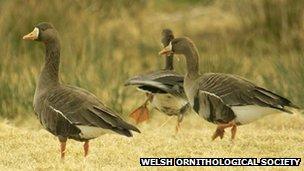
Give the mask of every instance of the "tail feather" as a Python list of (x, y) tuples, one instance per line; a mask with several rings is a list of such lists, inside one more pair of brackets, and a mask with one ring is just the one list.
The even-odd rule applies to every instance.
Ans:
[[(140, 133), (140, 130), (134, 126), (128, 123), (122, 119), (118, 116), (113, 113), (109, 113), (111, 112), (105, 109), (104, 110), (96, 106), (94, 106), (94, 109), (98, 111), (98, 113), (102, 113), (104, 115), (100, 115), (101, 118), (119, 130), (131, 130)], [(96, 111), (95, 113), (97, 113)]]
[(131, 85), (144, 86), (156, 88), (166, 92), (170, 91), (170, 87), (167, 86), (161, 83), (156, 81), (146, 80), (130, 80), (126, 82), (125, 85), (126, 86)]
[(287, 113), (292, 114), (293, 114), (293, 112), (285, 108), (283, 108), (279, 109)]
[(131, 131), (127, 129), (119, 128), (115, 128), (113, 131), (119, 134), (124, 135), (128, 137), (133, 137), (133, 135)]
[(139, 129), (136, 127), (128, 123), (125, 123), (125, 128), (122, 129), (124, 129), (131, 130), (136, 132), (141, 133)]
[(287, 106), (297, 109), (300, 109), (300, 107), (290, 102)]
[(281, 108), (280, 109), (288, 113), (294, 113), (284, 107), (289, 107), (297, 109), (301, 109), (296, 105), (291, 102), (291, 101), (286, 98), (276, 94), (270, 91), (260, 87), (257, 87), (258, 91), (266, 96), (267, 96), (272, 99), (273, 99), (274, 102), (278, 104), (276, 105), (280, 105), (283, 107)]

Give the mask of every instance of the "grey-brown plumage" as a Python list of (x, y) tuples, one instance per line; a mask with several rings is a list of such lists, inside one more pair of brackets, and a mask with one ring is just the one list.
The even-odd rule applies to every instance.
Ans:
[[(85, 90), (80, 88), (69, 86), (61, 85), (51, 89), (46, 93), (42, 93), (35, 101), (34, 107), (37, 114), (43, 126), (47, 128), (51, 133), (57, 136), (61, 136), (81, 141), (92, 139), (97, 137), (82, 137), (82, 131), (76, 126), (87, 126), (108, 129), (120, 134), (130, 137), (132, 136), (131, 130), (139, 132), (137, 128), (127, 123), (120, 118), (118, 114), (109, 109), (92, 94)], [(39, 89), (38, 92), (39, 95)]]
[(109, 131), (110, 133), (112, 131), (129, 137), (132, 136), (131, 131), (141, 132), (137, 128), (121, 119), (117, 113), (108, 108), (95, 96), (89, 92), (81, 88), (64, 85), (59, 82), (60, 45), (56, 30), (50, 23), (41, 23), (36, 25), (33, 32), (23, 37), (23, 39), (34, 40), (40, 41), (44, 43), (46, 48), (45, 64), (39, 77), (34, 97), (34, 109), (41, 123), (49, 132), (58, 137), (62, 144), (61, 145), (62, 159), (64, 156), (66, 138), (74, 139), (80, 141), (85, 141), (85, 155), (87, 155), (88, 145), (88, 140), (95, 138)]
[[(246, 106), (253, 105), (270, 108), (276, 109), (288, 113), (293, 113), (285, 107), (293, 107), (298, 108), (293, 104), (289, 100), (263, 88), (257, 86), (245, 79), (234, 75), (226, 74), (210, 73), (206, 73), (201, 76), (198, 80), (199, 84), (199, 89), (196, 91), (200, 91), (196, 96), (195, 94), (194, 99), (198, 99), (198, 96), (206, 96), (199, 99), (204, 99), (210, 103), (208, 106), (212, 106), (212, 103), (216, 108), (210, 114), (206, 114), (205, 118), (210, 122), (219, 123), (228, 123), (236, 117), (231, 107), (242, 106)], [(220, 109), (221, 103), (225, 104)], [(212, 98), (212, 94), (218, 97)], [(203, 107), (202, 108), (208, 109), (207, 106)], [(198, 108), (194, 110), (198, 112)], [(207, 96), (209, 92), (211, 95)]]
[[(170, 41), (174, 39), (174, 35), (171, 29), (163, 29), (162, 34), (161, 42), (164, 48), (165, 47), (170, 43)], [(173, 59), (173, 54), (170, 55), (166, 57), (168, 58), (165, 58), (165, 65), (164, 70), (174, 70)]]
[[(172, 94), (175, 96), (185, 98), (185, 94), (183, 88), (183, 81), (184, 77), (174, 71), (173, 60), (173, 54), (171, 54), (166, 58), (165, 59), (165, 65), (164, 69), (155, 71), (142, 75), (135, 76), (127, 80), (125, 83), (126, 86), (131, 85), (135, 85), (139, 89), (143, 91), (145, 91), (152, 94), (157, 93), (165, 94), (167, 93)], [(167, 46), (174, 37), (172, 30), (168, 29), (164, 29), (162, 32), (162, 36), (161, 41), (164, 47)]]
[(183, 87), (183, 76), (179, 75), (175, 72), (170, 70), (160, 70), (144, 75), (137, 76), (130, 79), (125, 83), (126, 86), (131, 85), (136, 86), (139, 90), (147, 93), (150, 98), (148, 98), (151, 103), (153, 107), (160, 111), (169, 116), (175, 115), (179, 117), (179, 122), (181, 122), (184, 116), (188, 110), (189, 106), (187, 102)]
[(137, 88), (143, 91), (154, 94), (166, 94), (168, 93), (173, 95), (177, 97), (186, 98), (185, 95), (183, 88), (183, 81), (184, 77), (183, 76), (178, 74), (174, 71), (170, 70), (161, 70), (157, 71), (151, 72), (150, 73), (133, 77), (126, 81), (125, 84), (126, 86), (131, 85), (139, 86)]
[[(188, 109), (188, 106), (183, 88), (183, 81), (184, 77), (174, 71), (173, 62), (173, 53), (165, 59), (165, 65), (164, 69), (133, 77), (126, 81), (125, 85), (132, 85), (137, 87), (138, 89), (147, 93), (152, 104), (155, 108), (164, 113), (168, 115), (175, 115), (179, 116), (179, 120), (178, 124), (181, 122), (184, 114)], [(169, 29), (164, 29), (162, 32), (162, 37), (161, 41), (164, 47), (168, 45), (170, 41), (174, 38), (173, 32)], [(143, 114), (148, 113), (145, 108), (147, 101), (142, 106), (131, 113), (131, 116), (135, 116), (135, 119), (139, 115), (138, 112), (142, 112)]]
[(238, 76), (228, 74), (216, 73), (211, 73), (199, 74), (199, 55), (197, 49), (192, 41), (188, 38), (176, 38), (171, 41), (169, 45), (162, 50), (159, 54), (168, 54), (175, 53), (184, 55), (186, 59), (187, 69), (187, 73), (184, 79), (184, 87), (186, 95), (194, 111), (208, 121), (219, 125), (213, 137), (214, 140), (218, 136), (222, 138), (224, 133), (224, 129), (228, 127), (232, 127), (232, 139), (234, 138), (236, 131), (236, 125), (249, 123), (263, 116), (282, 111), (280, 112), (293, 113), (286, 107), (299, 108), (287, 99), (272, 92), (256, 85), (245, 79)]

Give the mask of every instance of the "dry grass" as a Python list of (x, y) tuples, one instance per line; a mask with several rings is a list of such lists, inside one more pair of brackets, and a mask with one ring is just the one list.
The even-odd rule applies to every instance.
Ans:
[[(175, 118), (170, 119), (166, 126), (160, 127), (168, 117), (154, 111), (151, 121), (141, 126), (142, 134), (136, 134), (134, 138), (127, 138), (114, 134), (103, 136), (91, 141), (91, 150), (87, 160), (83, 158), (82, 144), (72, 140), (68, 141), (68, 149), (65, 163), (61, 163), (59, 156), (59, 146), (56, 138), (42, 129), (27, 129), (14, 127), (2, 122), (0, 128), (0, 145), (1, 149), (0, 164), (0, 168), (30, 170), (45, 170), (43, 169), (54, 170), (62, 169), (69, 170), (110, 170), (117, 169), (139, 170), (161, 169), (149, 167), (142, 168), (139, 164), (139, 158), (142, 157), (299, 157), (304, 158), (304, 148), (303, 144), (304, 140), (303, 132), (304, 128), (304, 118), (299, 115), (278, 114), (269, 116), (249, 125), (239, 127), (236, 140), (233, 145), (229, 140), (230, 133), (227, 133), (223, 140), (217, 140), (213, 142), (209, 139), (215, 128), (215, 126), (206, 122), (194, 115), (190, 114), (184, 120), (181, 131), (177, 136), (173, 136), (175, 123)], [(167, 170), (186, 169), (201, 170), (201, 167), (187, 167), (189, 168), (166, 167)], [(273, 170), (273, 167), (268, 167), (258, 168), (257, 169)], [(233, 168), (239, 170), (250, 169), (244, 167), (237, 167)], [(302, 160), (301, 167), (292, 169), (304, 169)], [(206, 170), (211, 170), (211, 167), (205, 167)], [(278, 168), (275, 169), (285, 170), (286, 168)], [(223, 169), (232, 169), (231, 166)]]

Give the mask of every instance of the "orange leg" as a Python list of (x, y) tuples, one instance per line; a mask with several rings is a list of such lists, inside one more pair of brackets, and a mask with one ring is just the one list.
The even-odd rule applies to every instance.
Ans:
[(60, 145), (60, 147), (61, 159), (64, 160), (66, 151), (66, 144), (67, 138), (59, 137)]
[(178, 113), (177, 123), (175, 131), (176, 135), (180, 129), (181, 122), (183, 121), (184, 113), (180, 113), (179, 115)]
[(178, 122), (175, 129), (175, 133), (177, 134), (180, 128), (180, 122)]
[(231, 129), (231, 140), (234, 140), (235, 138), (236, 133), (237, 129), (237, 128), (236, 124), (234, 124)]
[(225, 131), (223, 130), (229, 127), (233, 127), (231, 129), (231, 135), (232, 133), (231, 138), (233, 139), (235, 138), (236, 130), (237, 130), (236, 125), (234, 121), (232, 121), (226, 124), (219, 124), (213, 136), (212, 135), (212, 140), (214, 140), (218, 137), (220, 137), (222, 139), (224, 135), (224, 133)]
[(85, 158), (88, 154), (89, 150), (89, 141), (88, 140), (86, 141), (85, 142), (83, 146), (84, 150), (84, 156)]
[(223, 129), (219, 127), (218, 127), (212, 137), (212, 140), (214, 140), (218, 137), (220, 137), (222, 139), (224, 135), (224, 131), (225, 133), (224, 129)]
[(147, 98), (143, 105), (142, 105), (136, 109), (132, 112), (131, 113), (129, 116), (133, 118), (135, 120), (136, 124), (137, 124), (149, 119), (149, 112), (147, 106), (148, 102), (152, 100), (153, 96), (152, 94), (147, 94)]

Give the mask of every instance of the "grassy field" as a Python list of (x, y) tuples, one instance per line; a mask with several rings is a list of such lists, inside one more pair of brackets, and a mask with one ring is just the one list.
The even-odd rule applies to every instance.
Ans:
[[(171, 119), (163, 128), (159, 128), (167, 118), (155, 111), (151, 122), (139, 126), (143, 133), (132, 139), (123, 138), (115, 135), (107, 135), (92, 141), (92, 153), (84, 163), (82, 155), (82, 144), (70, 140), (67, 160), (65, 164), (59, 162), (57, 139), (41, 128), (34, 114), (32, 104), (37, 78), (44, 61), (44, 49), (42, 43), (22, 41), (22, 36), (32, 30), (35, 24), (44, 21), (52, 22), (60, 34), (61, 44), (61, 82), (82, 87), (97, 95), (106, 105), (121, 113), (126, 119), (129, 112), (143, 102), (145, 97), (133, 88), (127, 88), (123, 86), (124, 81), (133, 75), (162, 68), (164, 59), (159, 56), (161, 29), (170, 27), (177, 37), (188, 36), (195, 42), (200, 53), (200, 72), (217, 72), (237, 74), (290, 99), (300, 107), (304, 107), (304, 0), (255, 0), (225, 0), (193, 0), (189, 1), (179, 0), (157, 0), (153, 1), (139, 0), (118, 0), (106, 1), (90, 0), (84, 1), (76, 0), (54, 1), (26, 0), (0, 0), (0, 81), (0, 139), (1, 151), (0, 162), (1, 168), (36, 169), (55, 169), (60, 168), (80, 170), (84, 169), (125, 167), (138, 168), (138, 158), (144, 156), (187, 156), (210, 157), (215, 156), (256, 157), (267, 156), (288, 157), (303, 157), (303, 114), (292, 115), (281, 115), (266, 118), (239, 129), (236, 144), (231, 144), (227, 136), (223, 141), (210, 142), (210, 138), (215, 127), (191, 114), (184, 122), (182, 131), (177, 137), (173, 138), (175, 119)], [(184, 58), (177, 56), (175, 62), (176, 70), (180, 73), (185, 73)]]
[[(98, 170), (102, 169), (106, 170), (113, 169), (141, 170), (160, 169), (159, 167), (141, 167), (139, 163), (139, 157), (301, 157), (303, 160), (304, 154), (303, 117), (299, 115), (278, 114), (266, 117), (252, 124), (239, 127), (236, 140), (233, 144), (230, 140), (230, 132), (227, 133), (223, 140), (219, 140), (211, 141), (211, 136), (216, 127), (206, 122), (194, 115), (188, 115), (183, 122), (181, 131), (175, 137), (174, 130), (176, 122), (176, 118), (172, 118), (162, 127), (163, 123), (169, 118), (162, 115), (155, 111), (152, 118), (148, 123), (140, 126), (142, 133), (134, 135), (134, 138), (127, 138), (113, 134), (103, 136), (91, 141), (91, 148), (89, 156), (84, 160), (82, 147), (82, 143), (77, 142), (72, 140), (68, 141), (67, 150), (67, 156), (64, 163), (61, 162), (59, 154), (59, 144), (56, 138), (42, 129), (31, 129), (17, 128), (4, 123), (0, 125), (0, 148), (1, 146), (0, 167), (1, 170), (8, 168), (10, 169), (43, 170), (47, 169), (52, 170), (64, 169), (69, 170)], [(173, 167), (166, 167), (161, 169), (176, 170), (176, 169), (195, 170), (211, 170), (211, 167), (189, 167), (185, 168)], [(235, 167), (232, 169), (243, 170), (252, 170), (253, 168), (239, 167)], [(301, 166), (287, 169), (291, 169), (304, 170), (302, 160)], [(275, 169), (274, 167), (255, 168), (256, 169), (271, 170)], [(286, 167), (277, 167), (276, 169), (282, 170), (286, 170)], [(230, 167), (220, 169), (228, 170), (232, 168)]]

